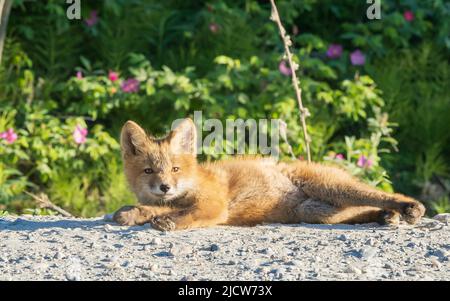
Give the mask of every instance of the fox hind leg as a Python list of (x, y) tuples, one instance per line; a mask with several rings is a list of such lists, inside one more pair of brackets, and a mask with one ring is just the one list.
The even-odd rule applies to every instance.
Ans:
[(376, 207), (383, 210), (399, 212), (403, 220), (411, 224), (416, 224), (425, 213), (425, 207), (418, 201), (398, 193), (387, 193), (372, 187), (358, 180), (345, 171), (334, 167), (299, 161), (295, 163), (280, 165), (281, 171), (285, 175), (310, 198), (327, 202), (334, 205), (339, 208), (368, 207)]
[(296, 207), (296, 215), (299, 222), (326, 224), (355, 224), (376, 222), (380, 224), (398, 224), (400, 216), (398, 212), (391, 210), (384, 210), (376, 207), (364, 206), (360, 206), (338, 207), (332, 204), (325, 202), (312, 199), (309, 199), (304, 201)]

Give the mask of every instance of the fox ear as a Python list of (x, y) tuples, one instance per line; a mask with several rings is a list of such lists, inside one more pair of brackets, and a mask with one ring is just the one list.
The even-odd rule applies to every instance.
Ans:
[(148, 138), (145, 132), (139, 125), (132, 121), (127, 121), (124, 125), (121, 132), (121, 147), (123, 155), (136, 155), (144, 150), (148, 142)]
[(196, 128), (194, 123), (191, 119), (187, 118), (185, 119), (177, 120), (173, 123), (172, 128), (173, 129), (169, 135), (169, 139), (170, 147), (171, 151), (176, 154), (189, 154), (195, 157), (197, 153), (197, 135)]

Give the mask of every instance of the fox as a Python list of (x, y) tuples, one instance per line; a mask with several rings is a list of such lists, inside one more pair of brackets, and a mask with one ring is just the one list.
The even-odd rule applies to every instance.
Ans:
[(131, 190), (137, 196), (138, 206), (125, 206), (113, 213), (113, 220), (120, 225), (132, 226), (150, 223), (153, 229), (164, 231), (168, 231), (224, 225), (235, 226), (253, 226), (272, 223), (285, 224), (309, 223), (314, 224), (350, 224), (377, 223), (384, 225), (397, 225), (402, 221), (414, 225), (425, 215), (425, 208), (423, 204), (412, 198), (399, 193), (388, 193), (366, 184), (343, 169), (328, 164), (308, 162), (299, 160), (290, 162), (278, 161), (269, 157), (258, 157), (251, 155), (245, 155), (228, 159), (200, 163), (197, 159), (197, 132), (194, 122), (187, 117), (163, 138), (155, 138), (135, 122), (126, 121), (119, 136), (125, 176)]

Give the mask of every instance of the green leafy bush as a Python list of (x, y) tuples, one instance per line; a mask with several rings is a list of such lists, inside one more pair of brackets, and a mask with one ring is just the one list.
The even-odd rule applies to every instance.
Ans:
[[(134, 201), (123, 180), (117, 136), (124, 121), (132, 118), (157, 135), (165, 133), (174, 119), (193, 115), (194, 111), (202, 111), (203, 118), (232, 119), (280, 118), (287, 124), (287, 142), (281, 144), (283, 159), (289, 158), (289, 143), (295, 156), (301, 158), (305, 152), (297, 105), (289, 75), (289, 69), (283, 61), (283, 47), (274, 24), (269, 21), (270, 3), (253, 0), (200, 2), (194, 1), (114, 0), (85, 2), (82, 6), (83, 21), (68, 20), (65, 14), (65, 5), (56, 0), (38, 2), (16, 1), (12, 11), (0, 75), (0, 132), (6, 136), (0, 140), (0, 210), (19, 211), (34, 207), (25, 191), (43, 191), (56, 203), (77, 215), (92, 216), (115, 210), (120, 205)], [(366, 20), (367, 4), (363, 1), (343, 0), (303, 1), (287, 0), (278, 2), (280, 14), (294, 44), (294, 59), (300, 66), (299, 74), (304, 102), (312, 116), (307, 121), (312, 141), (313, 160), (340, 165), (362, 179), (387, 191), (396, 190), (419, 197), (428, 203), (431, 212), (444, 210), (449, 190), (443, 183), (449, 181), (449, 129), (450, 103), (448, 54), (450, 49), (449, 6), (442, 0), (382, 1), (382, 20)], [(441, 185), (439, 196), (425, 193), (430, 185)], [(205, 152), (201, 160), (223, 157)], [(428, 201), (439, 200), (434, 206)], [(38, 210), (36, 214), (49, 213)], [(223, 141), (227, 145), (235, 141)]]

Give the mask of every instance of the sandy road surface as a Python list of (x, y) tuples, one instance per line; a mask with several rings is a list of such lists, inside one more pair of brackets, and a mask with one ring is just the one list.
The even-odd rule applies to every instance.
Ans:
[(450, 231), (449, 216), (442, 218), (443, 222), (426, 218), (417, 226), (403, 225), (397, 228), (381, 227), (375, 224), (359, 225), (265, 225), (251, 228), (229, 227), (220, 227), (163, 233), (152, 229), (149, 225), (138, 227), (122, 227), (101, 219), (70, 219), (59, 217), (8, 216), (0, 218), (0, 280), (347, 280), (450, 280)]

